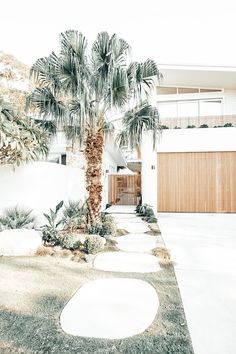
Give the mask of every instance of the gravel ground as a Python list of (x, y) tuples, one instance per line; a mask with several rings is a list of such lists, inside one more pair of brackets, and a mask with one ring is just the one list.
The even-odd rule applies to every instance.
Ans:
[[(74, 262), (68, 259), (46, 256), (42, 257), (0, 257), (0, 354), (43, 354), (47, 353), (64, 354), (112, 354), (192, 354), (193, 352), (182, 304), (174, 272), (173, 267), (163, 268), (160, 272), (143, 274), (137, 273), (124, 273), (106, 272), (93, 269), (90, 264)], [(63, 332), (60, 326), (59, 317), (64, 306), (79, 287), (91, 280), (113, 277), (134, 278), (145, 280), (155, 287), (159, 296), (160, 306), (154, 321), (150, 327), (143, 333), (132, 337), (120, 340), (110, 340), (78, 337), (69, 335)]]

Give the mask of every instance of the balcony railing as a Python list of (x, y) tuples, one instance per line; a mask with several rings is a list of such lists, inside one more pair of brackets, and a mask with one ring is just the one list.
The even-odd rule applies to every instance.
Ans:
[(209, 127), (216, 127), (228, 125), (232, 124), (232, 126), (236, 127), (236, 114), (232, 114), (234, 115), (229, 115), (207, 116), (189, 117), (167, 118), (162, 118), (160, 119), (161, 123), (161, 125), (165, 126), (171, 129), (178, 128), (184, 128), (191, 127), (196, 126), (194, 127), (199, 127), (203, 125), (207, 125)]

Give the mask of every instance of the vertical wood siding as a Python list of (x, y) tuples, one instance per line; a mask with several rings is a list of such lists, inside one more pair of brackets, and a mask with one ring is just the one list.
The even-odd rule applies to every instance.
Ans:
[(137, 197), (139, 190), (140, 192), (141, 179), (140, 175), (110, 175), (109, 178), (109, 183), (108, 202), (112, 204), (123, 205), (136, 205), (137, 203)]
[(157, 173), (158, 193), (158, 211), (167, 212), (236, 212), (236, 152), (185, 152), (183, 153), (158, 153), (157, 158), (157, 163), (158, 169)]

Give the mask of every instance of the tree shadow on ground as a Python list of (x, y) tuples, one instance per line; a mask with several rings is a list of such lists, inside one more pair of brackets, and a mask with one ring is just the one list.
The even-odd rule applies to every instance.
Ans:
[[(181, 300), (173, 270), (163, 270), (163, 272), (139, 275), (135, 274), (127, 274), (124, 276), (142, 279), (147, 281), (155, 287), (158, 293), (161, 306), (153, 323), (146, 331), (141, 334), (120, 340), (112, 340), (80, 337), (69, 335), (62, 331), (59, 320), (61, 312), (65, 305), (68, 299), (50, 294), (35, 297), (33, 309), (28, 314), (6, 310), (1, 311), (0, 316), (0, 340), (2, 344), (1, 354), (44, 354), (48, 353), (61, 354), (148, 354), (191, 354), (193, 353), (183, 310)], [(111, 277), (108, 271), (105, 276)], [(119, 277), (119, 273), (114, 276)]]

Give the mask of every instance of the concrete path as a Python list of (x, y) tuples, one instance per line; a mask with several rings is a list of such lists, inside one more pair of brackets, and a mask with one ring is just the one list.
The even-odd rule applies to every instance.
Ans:
[(171, 251), (172, 259), (177, 262), (175, 269), (184, 307), (195, 354), (236, 354), (236, 214), (176, 214), (160, 213), (158, 216), (159, 225), (166, 245)]
[[(112, 339), (125, 338), (141, 333), (150, 326), (156, 315), (159, 305), (158, 297), (155, 289), (147, 282), (141, 280), (129, 278), (112, 278), (91, 281), (82, 286), (69, 301), (61, 313), (60, 320), (62, 328), (66, 333), (80, 336)], [(150, 254), (145, 253), (156, 247), (157, 237), (141, 233), (150, 230), (144, 222), (134, 214), (134, 207), (126, 206), (111, 207), (112, 214), (120, 228), (125, 228), (127, 231), (135, 233), (114, 238), (119, 241), (117, 246), (124, 251), (116, 252), (109, 252), (99, 253), (94, 260), (94, 268), (106, 271), (121, 272), (125, 273), (130, 272), (143, 273), (156, 272), (160, 270), (158, 258)]]

